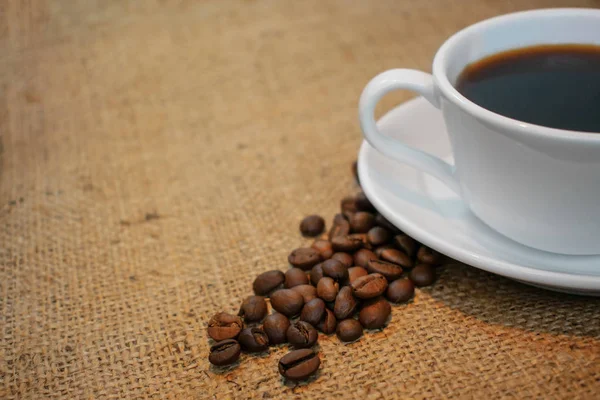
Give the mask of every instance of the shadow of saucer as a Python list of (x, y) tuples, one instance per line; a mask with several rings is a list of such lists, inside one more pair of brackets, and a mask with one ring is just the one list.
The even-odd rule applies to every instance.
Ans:
[(433, 286), (421, 289), (436, 301), (442, 303), (452, 309), (490, 324), (498, 324), (508, 327), (513, 327), (532, 332), (595, 338), (600, 338), (600, 298), (574, 295), (549, 291), (524, 284), (462, 264), (457, 263), (448, 265), (438, 270), (438, 280)]

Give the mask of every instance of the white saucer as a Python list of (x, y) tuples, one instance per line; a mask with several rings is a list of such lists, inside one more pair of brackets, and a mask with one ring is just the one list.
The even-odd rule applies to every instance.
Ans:
[[(497, 233), (484, 224), (471, 213), (461, 199), (436, 179), (405, 165), (400, 164), (384, 156), (372, 148), (367, 142), (363, 142), (359, 155), (358, 166), (361, 185), (368, 198), (385, 217), (402, 230), (419, 241), (455, 259), (478, 268), (536, 286), (563, 292), (600, 296), (600, 256), (576, 256), (555, 254), (533, 249), (517, 243)], [(422, 98), (416, 98), (394, 109), (379, 120), (378, 125), (383, 134), (399, 138), (405, 143), (452, 162), (452, 153), (441, 113)]]

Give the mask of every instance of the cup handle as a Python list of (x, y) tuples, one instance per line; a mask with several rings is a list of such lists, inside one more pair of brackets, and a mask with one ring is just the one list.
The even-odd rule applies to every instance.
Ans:
[(385, 155), (399, 162), (404, 163), (423, 171), (439, 179), (455, 192), (460, 195), (459, 185), (454, 173), (454, 167), (441, 159), (411, 147), (398, 140), (383, 135), (377, 127), (374, 117), (375, 106), (383, 95), (393, 90), (400, 89), (406, 89), (414, 91), (420, 94), (434, 106), (439, 109), (440, 105), (439, 99), (435, 91), (435, 86), (432, 75), (421, 71), (408, 69), (392, 69), (379, 74), (370, 81), (364, 89), (361, 95), (359, 105), (359, 117), (362, 130), (367, 141), (376, 149)]

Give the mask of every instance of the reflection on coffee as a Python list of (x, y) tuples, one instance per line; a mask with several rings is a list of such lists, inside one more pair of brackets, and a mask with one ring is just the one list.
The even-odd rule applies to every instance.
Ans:
[(600, 133), (600, 46), (577, 44), (543, 45), (511, 50), (492, 55), (467, 66), (460, 75), (456, 84), (457, 90), (467, 98), (482, 107), (499, 114), (525, 122), (555, 128)]

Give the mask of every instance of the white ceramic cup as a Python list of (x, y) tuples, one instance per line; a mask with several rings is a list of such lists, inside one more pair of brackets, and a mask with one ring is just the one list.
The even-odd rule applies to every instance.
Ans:
[[(359, 115), (365, 138), (377, 150), (389, 157), (435, 176), (459, 194), (474, 214), (493, 229), (518, 242), (541, 250), (572, 255), (600, 254), (600, 134), (555, 129), (527, 123), (502, 116), (478, 106), (460, 94), (453, 86), (459, 75), (468, 64), (502, 51), (542, 44), (560, 44), (571, 43), (600, 45), (600, 9), (547, 9), (514, 13), (479, 22), (455, 34), (440, 47), (433, 61), (433, 75), (416, 70), (395, 69), (384, 72), (372, 79), (365, 88), (360, 98)], [(454, 165), (381, 134), (374, 119), (374, 109), (380, 98), (390, 90), (407, 89), (416, 91), (442, 112), (454, 154)]]

